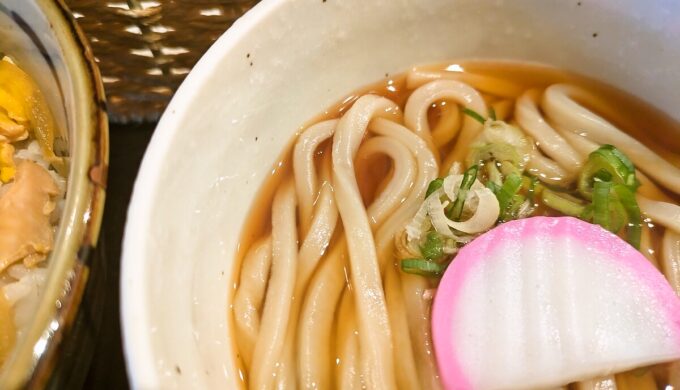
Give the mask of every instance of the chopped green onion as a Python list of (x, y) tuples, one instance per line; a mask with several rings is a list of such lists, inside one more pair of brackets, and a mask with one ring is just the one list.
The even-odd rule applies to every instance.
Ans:
[(582, 215), (586, 207), (578, 202), (574, 199), (569, 199), (565, 194), (561, 194), (548, 189), (543, 189), (541, 199), (543, 204), (563, 214), (575, 217)]
[(437, 190), (442, 187), (444, 180), (443, 178), (439, 178), (432, 180), (429, 184), (426, 193), (426, 198), (430, 196), (431, 194)]
[(505, 143), (488, 143), (476, 147), (472, 149), (466, 161), (467, 165), (473, 165), (495, 160), (497, 162), (508, 162), (516, 167), (523, 164), (522, 158), (515, 147)]
[(500, 167), (500, 171), (504, 176), (508, 176), (512, 174), (522, 175), (522, 170), (520, 170), (516, 164), (510, 161), (506, 160), (503, 160), (499, 162)]
[(627, 156), (611, 145), (603, 145), (589, 155), (588, 160), (582, 170), (577, 183), (579, 192), (587, 199), (592, 199), (594, 182), (598, 180), (602, 182), (612, 182), (618, 184), (624, 184), (634, 192), (640, 184), (635, 176), (635, 168), (630, 160)]
[(616, 184), (613, 189), (617, 196), (620, 203), (625, 210), (628, 220), (626, 232), (627, 236), (627, 241), (638, 250), (640, 248), (642, 220), (641, 213), (634, 194), (629, 188), (620, 184)]
[(591, 222), (593, 218), (594, 210), (592, 203), (584, 207), (583, 212), (577, 217), (585, 221)]
[(473, 164), (464, 174), (450, 214), (451, 218), (455, 221), (459, 221), (462, 214), (464, 204), (468, 193), (470, 189), (475, 181), (477, 177), (478, 171), (478, 166)]
[(501, 186), (492, 181), (488, 181), (486, 184), (486, 187), (491, 190), (494, 194), (498, 193), (500, 190)]
[(436, 261), (444, 257), (444, 253), (443, 249), (444, 245), (444, 241), (441, 235), (435, 231), (430, 231), (427, 235), (425, 242), (420, 246), (421, 253), (425, 259), (429, 260)]
[(494, 108), (492, 107), (490, 107), (489, 110), (489, 118), (493, 120), (494, 121), (498, 120), (497, 119), (496, 113)]
[(604, 148), (610, 151), (626, 168), (629, 172), (634, 172), (635, 170), (634, 164), (632, 162), (625, 154), (618, 149), (612, 145), (605, 144), (600, 148)]
[(614, 233), (617, 233), (611, 229), (610, 216), (611, 218), (610, 202), (611, 198), (610, 193), (612, 185), (612, 182), (595, 181), (592, 193), (593, 205), (593, 222)]
[(522, 204), (526, 201), (526, 197), (518, 193), (513, 196), (510, 203), (507, 208), (503, 217), (503, 220), (513, 219), (517, 218), (517, 214)]
[[(525, 176), (523, 179), (523, 186), (528, 190), (526, 191), (528, 200), (533, 204), (537, 195), (542, 192), (542, 188), (539, 183), (538, 177), (531, 176), (530, 178)], [(528, 184), (525, 179), (526, 179), (530, 182)]]
[(611, 181), (612, 179), (612, 175), (607, 171), (603, 169), (599, 171), (592, 177), (601, 181)]
[(465, 106), (462, 110), (462, 112), (466, 115), (467, 115), (476, 120), (482, 124), (486, 123), (485, 122), (485, 119), (478, 113), (466, 107)]
[(621, 202), (617, 199), (616, 195), (612, 189), (610, 192), (610, 202), (609, 206), (610, 210), (610, 231), (615, 232), (619, 232), (627, 223), (627, 213)]
[(507, 176), (501, 187), (495, 194), (499, 202), (501, 213), (500, 219), (504, 221), (511, 210), (511, 206), (520, 200), (514, 196), (520, 191), (522, 183), (522, 177), (516, 174), (512, 174)]
[(420, 275), (422, 276), (435, 277), (439, 276), (443, 273), (446, 268), (447, 264), (441, 264), (428, 260), (416, 258), (410, 258), (406, 259), (402, 259), (400, 264), (403, 272)]
[(500, 171), (497, 166), (497, 164), (495, 161), (491, 161), (484, 164), (483, 167), (486, 172), (486, 174), (488, 181), (498, 185), (502, 185), (502, 175)]

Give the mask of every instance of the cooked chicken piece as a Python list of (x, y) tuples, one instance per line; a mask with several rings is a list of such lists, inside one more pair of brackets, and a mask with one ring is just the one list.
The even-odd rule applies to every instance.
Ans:
[(30, 161), (23, 161), (18, 164), (15, 180), (7, 192), (0, 199), (0, 272), (13, 263), (22, 260), (27, 266), (31, 266), (45, 259), (53, 245), (53, 231), (49, 217), (55, 206), (53, 199), (58, 193), (58, 189), (53, 179), (45, 169)]

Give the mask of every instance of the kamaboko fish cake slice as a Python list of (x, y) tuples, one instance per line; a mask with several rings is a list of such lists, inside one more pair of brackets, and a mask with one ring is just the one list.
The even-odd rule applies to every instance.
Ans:
[(680, 358), (680, 300), (659, 271), (639, 252), (623, 240), (598, 226), (570, 217), (535, 217), (502, 224), (479, 237), (461, 249), (443, 276), (433, 304), (433, 335), (437, 359), (444, 384), (448, 389), (491, 389), (538, 388), (563, 385), (572, 382)]

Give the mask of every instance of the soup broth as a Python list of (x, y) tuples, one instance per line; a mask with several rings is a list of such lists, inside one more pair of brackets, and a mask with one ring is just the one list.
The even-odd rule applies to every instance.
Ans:
[[(405, 225), (412, 219), (418, 207), (408, 205), (422, 175), (418, 149), (406, 141), (406, 134), (396, 143), (389, 122), (398, 124), (424, 139), (436, 164), (436, 177), (444, 177), (457, 166), (463, 171), (469, 167), (470, 147), (482, 129), (470, 130), (474, 123), (463, 109), (472, 105), (449, 97), (431, 99), (424, 122), (416, 122), (408, 102), (432, 81), (453, 80), (475, 90), (489, 111), (475, 114), (492, 117), (524, 130), (523, 122), (516, 114), (522, 97), (533, 89), (538, 113), (564, 137), (578, 155), (587, 156), (580, 148), (608, 143), (618, 147), (616, 140), (607, 142), (583, 129), (570, 129), (552, 119), (545, 107), (546, 90), (553, 85), (569, 85), (588, 93), (571, 95), (574, 101), (646, 146), (677, 169), (680, 165), (680, 123), (636, 97), (598, 81), (560, 69), (526, 63), (464, 61), (418, 67), (404, 74), (392, 75), (349, 96), (304, 126), (273, 168), (252, 207), (239, 243), (229, 316), (235, 326), (236, 351), (245, 388), (271, 388), (275, 386), (333, 388), (360, 387), (440, 388), (429, 325), (430, 303), (438, 284), (438, 277), (409, 274), (400, 266), (404, 251), (398, 244)], [(675, 258), (667, 252), (680, 248), (679, 235), (641, 206), (643, 218), (640, 237), (640, 251), (663, 273), (680, 296), (680, 277)], [(578, 389), (593, 388), (609, 383), (614, 387), (652, 389), (680, 386), (680, 362), (645, 367), (601, 378), (588, 378), (564, 386)], [(376, 102), (368, 132), (363, 133), (346, 171), (338, 172), (335, 167), (346, 163), (336, 143), (338, 122), (365, 95), (384, 97), (393, 103)], [(563, 164), (550, 162), (538, 167), (529, 162), (523, 176), (547, 188), (578, 197), (576, 174)], [(639, 156), (628, 153), (636, 167), (641, 185), (636, 192), (650, 200), (680, 205), (679, 193), (661, 177), (674, 172), (654, 172), (638, 163)], [(354, 187), (343, 179), (352, 172), (368, 224), (362, 225), (345, 204), (336, 200)], [(564, 213), (526, 194), (527, 211), (520, 208), (514, 218), (540, 215), (558, 216)], [(351, 256), (365, 243), (377, 249), (361, 264), (352, 264)], [(553, 158), (533, 136), (525, 134), (542, 160)], [(350, 231), (370, 231), (371, 239), (352, 240)], [(301, 143), (307, 129), (318, 134), (306, 138), (307, 150)], [(480, 175), (492, 175), (495, 168), (482, 166)], [(377, 293), (382, 306), (376, 309), (371, 297)], [(416, 168), (415, 173), (406, 174), (408, 164)], [(399, 180), (411, 181), (400, 188)]]

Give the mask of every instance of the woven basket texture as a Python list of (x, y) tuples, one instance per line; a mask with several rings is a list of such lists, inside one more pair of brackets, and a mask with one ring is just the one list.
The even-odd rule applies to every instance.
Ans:
[(238, 18), (255, 4), (257, 0), (65, 0), (89, 39), (101, 71), (107, 95), (110, 120), (115, 123), (148, 122), (157, 120), (177, 88), (200, 57), (217, 38)]

